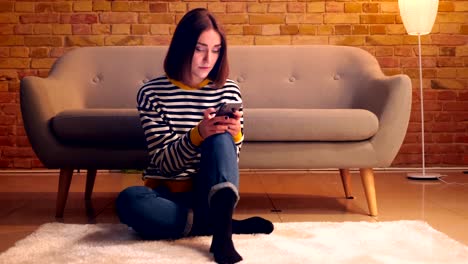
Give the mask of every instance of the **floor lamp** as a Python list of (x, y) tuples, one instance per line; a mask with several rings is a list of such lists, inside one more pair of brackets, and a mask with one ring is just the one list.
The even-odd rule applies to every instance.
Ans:
[(421, 111), (421, 127), (422, 149), (422, 172), (408, 173), (407, 177), (411, 179), (437, 179), (442, 175), (435, 173), (426, 173), (425, 162), (424, 112), (423, 104), (424, 102), (423, 95), (422, 70), (421, 49), (421, 35), (426, 35), (430, 33), (434, 24), (438, 8), (439, 0), (399, 0), (398, 2), (400, 13), (405, 29), (409, 35), (417, 35), (418, 37), (419, 74), (420, 95)]

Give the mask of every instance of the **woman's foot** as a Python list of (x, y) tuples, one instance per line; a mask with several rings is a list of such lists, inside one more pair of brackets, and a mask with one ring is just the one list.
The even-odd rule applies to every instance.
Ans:
[(214, 237), (210, 248), (210, 252), (212, 252), (216, 263), (220, 263), (227, 264), (236, 263), (242, 261), (243, 258), (241, 257), (234, 247), (232, 239), (225, 239), (221, 240)]
[(241, 220), (237, 220), (233, 219), (232, 222), (232, 233), (237, 234), (269, 234), (273, 232), (274, 228), (274, 227), (271, 221), (265, 219), (257, 216), (256, 216), (254, 217), (253, 217)]
[(211, 199), (211, 206), (210, 211), (213, 228), (213, 234), (212, 243), (210, 249), (214, 256), (215, 261), (218, 263), (229, 264), (236, 263), (242, 260), (242, 258), (236, 250), (232, 240), (232, 217), (234, 206), (237, 201), (237, 197), (231, 188), (225, 188), (216, 192)]

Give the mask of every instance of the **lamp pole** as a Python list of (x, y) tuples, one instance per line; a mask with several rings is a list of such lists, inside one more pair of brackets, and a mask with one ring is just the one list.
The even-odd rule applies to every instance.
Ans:
[(426, 173), (425, 164), (425, 132), (424, 125), (425, 127), (424, 116), (424, 103), (423, 90), (422, 67), (422, 62), (421, 39), (421, 35), (422, 34), (418, 33), (418, 44), (419, 78), (420, 97), (421, 121), (421, 129), (422, 163), (422, 173), (408, 173), (407, 176), (410, 179), (438, 179), (441, 175), (437, 173)]

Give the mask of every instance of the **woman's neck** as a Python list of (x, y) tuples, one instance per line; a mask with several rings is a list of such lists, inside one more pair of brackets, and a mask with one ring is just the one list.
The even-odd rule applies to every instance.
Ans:
[(194, 88), (198, 88), (204, 83), (206, 79), (198, 79), (194, 80), (192, 77), (190, 80), (184, 80), (183, 83), (186, 84), (186, 85)]
[(199, 89), (205, 86), (209, 83), (209, 80), (207, 79), (201, 81), (201, 82), (194, 85), (190, 85), (187, 83), (183, 81), (179, 81), (172, 79), (169, 78), (170, 81), (175, 85), (183, 89), (190, 90)]

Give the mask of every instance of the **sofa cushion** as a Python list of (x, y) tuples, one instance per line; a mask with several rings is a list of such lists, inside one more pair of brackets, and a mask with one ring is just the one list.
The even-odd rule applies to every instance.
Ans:
[(361, 109), (286, 109), (272, 108), (252, 109), (244, 108), (244, 124), (245, 141), (358, 141), (365, 140), (376, 134), (379, 126), (379, 121), (375, 114), (367, 110)]
[[(363, 109), (281, 109), (277, 108), (265, 109), (246, 109), (244, 111), (244, 124), (245, 141), (358, 141), (370, 138), (376, 133), (379, 125), (377, 117), (371, 112)], [(121, 147), (137, 148), (146, 147), (143, 130), (140, 124), (138, 113), (136, 109), (81, 109), (62, 111), (51, 120), (51, 127), (54, 133), (63, 144), (96, 145), (123, 148)]]
[(53, 131), (62, 143), (85, 145), (117, 147), (146, 148), (143, 129), (141, 127), (138, 113), (136, 109), (80, 109), (78, 110), (69, 110), (63, 111), (56, 115), (51, 121), (51, 127)]

